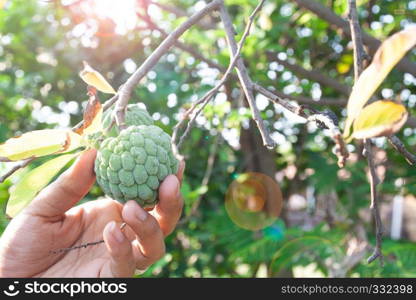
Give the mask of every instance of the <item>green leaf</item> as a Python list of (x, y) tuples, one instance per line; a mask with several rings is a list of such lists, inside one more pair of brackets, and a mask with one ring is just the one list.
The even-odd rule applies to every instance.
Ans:
[(398, 131), (403, 126), (407, 119), (408, 114), (405, 107), (402, 105), (392, 101), (376, 101), (365, 107), (354, 122), (352, 138), (363, 139), (375, 137), (391, 135)]
[(16, 161), (34, 157), (44, 156), (59, 153), (68, 152), (72, 151), (81, 146), (81, 136), (69, 130), (47, 129), (43, 130), (31, 131), (20, 136), (9, 139), (5, 143), (0, 145), (0, 161)]
[(73, 153), (60, 156), (50, 160), (38, 167), (25, 174), (17, 185), (11, 188), (10, 197), (6, 209), (6, 214), (10, 217), (15, 217), (23, 208), (27, 206), (40, 190), (44, 188), (63, 167), (71, 160), (80, 154), (81, 152)]

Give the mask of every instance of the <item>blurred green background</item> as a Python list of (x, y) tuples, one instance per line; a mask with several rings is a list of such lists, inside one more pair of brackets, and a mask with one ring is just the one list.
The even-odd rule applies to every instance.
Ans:
[[(382, 217), (385, 229), (384, 247), (385, 265), (382, 269), (377, 261), (369, 265), (365, 261), (371, 253), (374, 242), (374, 228), (369, 208), (369, 188), (366, 163), (361, 154), (362, 146), (358, 141), (350, 145), (351, 157), (345, 169), (339, 169), (331, 149), (333, 145), (326, 132), (309, 125), (294, 115), (283, 111), (263, 97), (257, 95), (256, 102), (279, 147), (271, 151), (263, 148), (257, 129), (250, 120), (250, 113), (236, 80), (229, 80), (224, 88), (204, 110), (182, 149), (187, 165), (182, 189), (185, 205), (182, 219), (175, 232), (167, 238), (167, 255), (140, 276), (159, 277), (256, 277), (277, 276), (300, 277), (307, 276), (336, 277), (416, 277), (416, 225), (415, 170), (382, 138), (375, 139), (377, 171), (383, 181), (380, 186)], [(87, 100), (86, 87), (78, 75), (84, 60), (104, 75), (117, 89), (162, 41), (165, 32), (170, 32), (190, 14), (204, 6), (204, 1), (179, 0), (169, 1), (121, 0), (117, 1), (95, 0), (0, 0), (0, 141), (31, 130), (49, 128), (68, 128), (80, 121)], [(242, 51), (252, 79), (262, 85), (302, 99), (318, 109), (331, 108), (341, 120), (345, 117), (345, 101), (353, 81), (352, 49), (348, 37), (310, 11), (300, 8), (295, 1), (270, 0), (266, 2)], [(225, 68), (229, 61), (228, 50), (218, 15), (214, 14), (203, 19), (180, 39), (191, 51), (174, 47), (146, 77), (135, 90), (131, 102), (143, 102), (158, 124), (170, 133), (185, 109), (212, 87), (221, 75), (217, 68), (202, 61), (198, 54)], [(271, 226), (253, 231), (238, 227), (227, 214), (224, 204), (228, 187), (238, 175), (248, 171), (260, 172), (276, 180), (282, 190), (283, 204), (282, 214)], [(416, 19), (416, 1), (398, 0), (358, 0), (360, 20), (364, 31), (382, 40)], [(377, 93), (377, 97), (395, 99), (403, 102), (413, 115), (416, 102), (416, 75), (393, 70)], [(256, 0), (225, 0), (240, 38), (249, 15), (257, 4)], [(0, 185), (0, 233), (9, 223), (4, 213), (9, 189), (27, 170), (22, 170)], [(322, 84), (288, 67), (284, 63), (290, 63), (338, 81), (342, 88)], [(398, 135), (410, 150), (416, 150), (415, 122), (408, 122)], [(345, 19), (347, 13), (346, 0), (314, 0)], [(93, 200), (104, 195), (96, 185), (85, 200)], [(2, 174), (12, 165), (2, 163), (0, 167)], [(415, 51), (407, 56), (416, 63)], [(321, 105), (318, 99), (328, 99), (328, 103)], [(108, 96), (100, 94), (101, 102)]]

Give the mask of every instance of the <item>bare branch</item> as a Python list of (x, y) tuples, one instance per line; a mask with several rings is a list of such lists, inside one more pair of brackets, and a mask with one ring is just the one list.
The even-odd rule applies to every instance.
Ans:
[[(208, 58), (207, 58), (200, 53), (196, 51), (193, 47), (182, 42), (178, 40), (174, 43), (174, 46), (181, 50), (190, 54), (191, 55), (196, 59), (206, 63), (209, 67), (217, 69), (223, 73), (227, 72), (226, 71), (226, 68), (214, 61)], [(161, 33), (161, 34), (164, 38), (168, 37), (168, 34), (161, 28), (155, 23), (152, 21), (150, 16), (146, 13), (148, 15), (142, 15), (139, 13), (137, 13), (147, 25), (150, 29), (155, 30)], [(233, 74), (231, 74), (231, 76), (236, 76)]]
[[(380, 182), (377, 176), (372, 150), (371, 140), (367, 138), (364, 142), (365, 150), (365, 155), (367, 158), (368, 166), (370, 170), (369, 174), (370, 184), (371, 203), (370, 208), (374, 216), (376, 231), (376, 245), (373, 254), (368, 259), (368, 263), (370, 263), (379, 257), (381, 265), (383, 265), (382, 245), (383, 227), (378, 206), (377, 186)], [(349, 20), (354, 53), (355, 82), (357, 81), (361, 73), (364, 69), (364, 62), (366, 59), (366, 53), (362, 43), (361, 30), (358, 19), (357, 13), (356, 0), (348, 0), (349, 14)]]
[(396, 136), (393, 135), (393, 136), (386, 137), (395, 150), (402, 154), (405, 158), (408, 163), (413, 166), (416, 165), (416, 156), (408, 151), (405, 146), (403, 142)]
[(364, 49), (362, 38), (361, 28), (359, 23), (358, 18), (356, 7), (356, 0), (348, 0), (349, 10), (348, 14), (351, 34), (351, 38), (353, 42), (354, 60), (354, 73), (355, 81), (357, 81), (359, 76), (364, 69), (366, 61), (368, 56)]
[(115, 114), (117, 125), (121, 128), (125, 128), (125, 111), (130, 97), (133, 90), (136, 86), (143, 78), (157, 63), (160, 59), (175, 43), (181, 35), (193, 25), (199, 21), (203, 16), (216, 9), (223, 3), (223, 0), (214, 0), (208, 4), (202, 9), (191, 16), (171, 33), (167, 37), (157, 48), (144, 62), (130, 77), (123, 86), (119, 89), (118, 93), (119, 97), (116, 103)]
[[(240, 54), (245, 41), (250, 32), (250, 30), (255, 18), (255, 15), (259, 12), (265, 1), (266, 0), (262, 0), (254, 10), (250, 17), (243, 34), (237, 46), (237, 50), (233, 55), (231, 59), (228, 67), (226, 71), (217, 85), (213, 88), (200, 99), (196, 101), (188, 111), (184, 115), (181, 120), (175, 127), (172, 136), (173, 149), (177, 157), (180, 158), (179, 149), (185, 139), (188, 135), (197, 117), (213, 96), (224, 84), (230, 75), (232, 71), (240, 59)], [(197, 105), (202, 103), (202, 105), (194, 115), (188, 123), (185, 131), (177, 144), (177, 138), (179, 129), (183, 127), (184, 123), (189, 116), (195, 109)]]
[[(277, 90), (273, 92), (280, 97), (284, 99), (290, 99), (302, 104), (317, 105), (341, 106), (345, 106), (347, 102), (347, 99), (328, 98), (322, 98), (318, 100), (315, 100), (311, 98), (300, 95), (291, 95), (285, 94), (282, 92)], [(176, 41), (174, 46), (183, 51), (188, 53), (196, 59), (200, 61), (205, 62), (210, 68), (214, 68), (219, 70), (220, 72), (225, 73), (227, 69), (221, 65), (214, 61), (204, 56), (200, 53), (196, 51), (193, 47), (184, 43), (180, 41)], [(326, 77), (321, 73), (322, 79), (312, 78), (309, 76), (304, 76), (310, 79), (314, 80), (323, 84), (331, 86), (339, 91), (341, 90), (348, 95), (346, 91), (351, 89), (348, 86), (344, 85), (329, 77)], [(152, 22), (148, 25), (153, 29), (159, 31), (165, 38), (168, 34), (162, 29)], [(230, 79), (238, 79), (237, 75), (232, 72), (229, 76)], [(304, 70), (303, 75), (307, 74), (308, 72), (315, 73), (315, 71), (308, 71), (302, 68)], [(143, 19), (146, 21), (151, 21), (148, 19)], [(296, 66), (300, 69), (302, 67)], [(292, 71), (296, 72), (292, 68)]]
[[(262, 137), (263, 143), (267, 148), (273, 148), (275, 145), (275, 143), (271, 137), (265, 124), (256, 105), (254, 96), (253, 91), (253, 83), (250, 78), (247, 70), (241, 57), (238, 57), (236, 65), (237, 71), (238, 76), (251, 110), (253, 119), (256, 123)], [(238, 47), (235, 38), (235, 31), (231, 19), (225, 6), (223, 3), (220, 7), (220, 13), (221, 19), (223, 23), (225, 32), (227, 37), (227, 41), (229, 46), (230, 56), (236, 55)], [(251, 20), (254, 16), (256, 11), (256, 9), (250, 17)], [(265, 2), (261, 0), (260, 4), (262, 5)]]
[[(302, 104), (317, 105), (345, 106), (347, 102), (347, 99), (326, 98), (322, 98), (318, 100), (315, 100), (311, 98), (300, 95), (295, 96), (286, 94), (277, 90), (273, 93), (284, 99), (290, 99)], [(322, 74), (315, 77), (309, 74), (316, 74), (315, 70), (311, 71), (306, 70), (296, 65), (297, 69), (286, 66), (296, 73), (310, 79), (332, 87), (337, 90), (349, 96), (350, 89), (348, 86), (344, 85), (333, 79)], [(189, 54), (198, 60), (206, 63), (211, 68), (218, 69), (220, 72), (225, 73), (227, 69), (221, 65), (197, 52), (193, 47), (178, 40), (175, 43), (175, 47)], [(169, 35), (164, 30), (159, 27), (149, 18), (142, 18), (152, 30), (156, 30), (160, 32), (164, 38)], [(269, 60), (280, 62), (272, 52), (267, 53)], [(238, 80), (238, 76), (232, 72), (228, 78)]]
[(336, 116), (327, 112), (320, 112), (313, 109), (307, 108), (313, 114), (309, 114), (305, 112), (305, 107), (301, 106), (296, 106), (285, 100), (281, 98), (277, 95), (265, 88), (257, 84), (254, 84), (254, 89), (277, 104), (280, 105), (289, 111), (303, 118), (307, 121), (316, 123), (319, 128), (329, 129), (331, 139), (335, 142), (335, 147), (334, 151), (338, 159), (338, 163), (339, 167), (344, 167), (349, 154), (343, 139), (337, 123)]
[(379, 181), (376, 171), (376, 167), (374, 161), (372, 153), (372, 146), (370, 140), (365, 140), (365, 155), (367, 158), (370, 174), (370, 181), (371, 203), (370, 208), (372, 212), (375, 221), (376, 237), (376, 245), (374, 249), (373, 253), (367, 260), (369, 264), (379, 257), (380, 260), (380, 264), (383, 265), (382, 243), (382, 239), (384, 230), (380, 215), (378, 204), (378, 194), (376, 189)]
[(29, 163), (33, 161), (36, 158), (28, 158), (30, 159), (23, 160), (16, 164), (8, 171), (0, 177), (0, 183), (3, 183), (6, 179), (12, 175), (17, 171), (22, 168), (26, 167)]
[(291, 104), (290, 102), (283, 99), (281, 97), (258, 84), (254, 84), (254, 89), (265, 96), (266, 97), (270, 99), (274, 102), (282, 106), (286, 109), (297, 115), (299, 115), (302, 117), (307, 118), (307, 115), (303, 114), (303, 113), (298, 106)]

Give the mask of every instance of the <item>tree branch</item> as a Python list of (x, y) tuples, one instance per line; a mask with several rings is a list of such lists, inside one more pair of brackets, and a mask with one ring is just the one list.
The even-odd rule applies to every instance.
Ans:
[(14, 174), (14, 173), (20, 169), (25, 167), (34, 160), (36, 159), (34, 158), (28, 158), (30, 159), (23, 160), (17, 163), (8, 171), (0, 177), (0, 183), (2, 183), (9, 177)]
[(378, 258), (380, 259), (380, 264), (383, 265), (382, 243), (383, 233), (384, 230), (380, 215), (378, 204), (378, 200), (377, 185), (379, 184), (379, 180), (376, 171), (376, 167), (373, 158), (371, 140), (365, 140), (365, 155), (367, 159), (370, 172), (370, 183), (371, 203), (370, 208), (372, 212), (375, 221), (376, 235), (376, 245), (374, 249), (373, 253), (367, 260), (369, 264)]
[(191, 16), (171, 33), (130, 77), (123, 86), (119, 89), (118, 93), (119, 97), (116, 103), (115, 114), (116, 123), (121, 129), (125, 127), (125, 111), (130, 97), (133, 90), (136, 86), (151, 69), (157, 64), (160, 59), (175, 43), (181, 35), (204, 16), (210, 12), (216, 9), (223, 4), (223, 0), (214, 0), (208, 4), (202, 9)]
[[(383, 265), (382, 245), (383, 227), (378, 206), (378, 202), (377, 185), (380, 184), (376, 171), (372, 149), (371, 140), (367, 138), (364, 142), (365, 148), (365, 155), (367, 159), (369, 171), (371, 202), (370, 208), (374, 216), (376, 231), (376, 245), (373, 254), (367, 259), (368, 263), (372, 262), (379, 257), (381, 265)], [(357, 81), (361, 73), (364, 69), (364, 63), (366, 59), (366, 55), (362, 42), (360, 25), (358, 20), (356, 2), (355, 0), (348, 0), (349, 14), (349, 20), (354, 53), (355, 82)]]
[[(324, 129), (328, 129), (331, 137), (335, 144), (334, 152), (338, 158), (338, 167), (344, 167), (349, 154), (345, 144), (338, 126), (338, 121), (333, 113), (329, 111), (321, 112), (315, 110), (310, 108), (306, 108), (302, 106), (296, 106), (287, 101), (284, 100), (274, 93), (263, 87), (257, 84), (254, 84), (254, 89), (277, 104), (281, 106), (295, 114), (303, 118), (308, 122), (312, 122), (316, 123), (319, 128)], [(313, 113), (306, 113), (305, 109), (307, 110)]]
[[(273, 148), (275, 144), (268, 131), (267, 127), (266, 127), (258, 109), (255, 102), (255, 98), (253, 92), (253, 83), (250, 78), (247, 70), (242, 59), (237, 52), (238, 48), (237, 44), (235, 40), (235, 31), (229, 14), (223, 2), (220, 7), (220, 16), (223, 23), (226, 35), (229, 48), (231, 58), (237, 54), (237, 60), (236, 64), (237, 72), (239, 79), (245, 94), (247, 100), (251, 109), (253, 119), (256, 123), (262, 137), (263, 143), (267, 148)], [(256, 12), (256, 9), (250, 17), (250, 21), (253, 19)], [(262, 0), (260, 4), (264, 4)]]
[[(185, 139), (188, 135), (197, 117), (213, 96), (224, 84), (227, 80), (240, 58), (240, 54), (245, 41), (250, 32), (251, 27), (253, 23), (255, 16), (260, 10), (266, 0), (262, 0), (254, 10), (250, 17), (243, 34), (237, 47), (236, 53), (232, 57), (230, 61), (229, 65), (226, 71), (217, 85), (213, 88), (200, 99), (195, 102), (188, 111), (186, 111), (182, 119), (175, 127), (172, 135), (172, 139), (173, 149), (177, 157), (180, 158), (179, 149)], [(189, 116), (201, 102), (202, 105), (193, 116), (189, 122), (188, 122), (186, 130), (180, 138), (179, 142), (177, 142), (178, 132), (183, 126), (186, 120)]]
[[(209, 67), (217, 69), (223, 73), (227, 72), (226, 71), (226, 68), (214, 61), (208, 58), (207, 58), (198, 52), (191, 46), (184, 43), (178, 40), (174, 42), (174, 46), (183, 51), (188, 53), (196, 59), (206, 63)], [(139, 13), (137, 14), (140, 16), (150, 29), (155, 30), (161, 33), (161, 34), (164, 38), (168, 37), (168, 35), (165, 30), (164, 30), (157, 25), (157, 24), (152, 21), (149, 15), (144, 16)], [(231, 76), (236, 76), (233, 74), (231, 74)]]
[(348, 14), (352, 43), (353, 41), (354, 73), (355, 81), (357, 81), (360, 75), (364, 69), (367, 61), (368, 56), (364, 49), (362, 38), (362, 34), (360, 25), (358, 19), (355, 0), (348, 0), (349, 10)]
[(391, 136), (387, 137), (387, 139), (396, 151), (403, 155), (408, 163), (413, 166), (416, 165), (416, 156), (408, 151), (405, 146), (403, 142), (396, 136), (392, 135), (394, 136)]

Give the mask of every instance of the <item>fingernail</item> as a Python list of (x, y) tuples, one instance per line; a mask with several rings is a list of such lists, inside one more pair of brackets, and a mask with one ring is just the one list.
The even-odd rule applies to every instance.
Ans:
[(113, 221), (110, 226), (112, 232), (114, 236), (117, 241), (117, 242), (121, 243), (123, 242), (125, 238), (123, 233), (121, 231), (117, 225), (115, 221)]
[(136, 214), (139, 220), (141, 221), (145, 221), (147, 217), (147, 213), (143, 208), (138, 205), (137, 206)]

